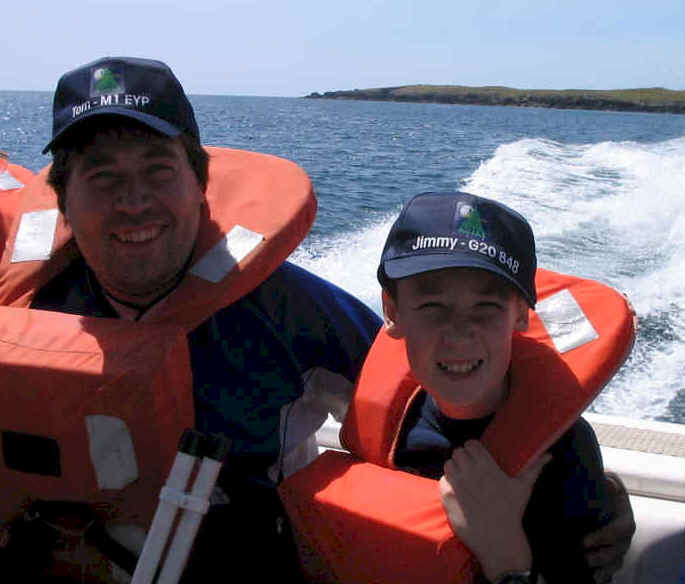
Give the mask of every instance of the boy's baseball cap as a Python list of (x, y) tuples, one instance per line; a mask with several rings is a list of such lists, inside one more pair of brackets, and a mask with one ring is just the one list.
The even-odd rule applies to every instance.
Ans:
[(199, 139), (199, 131), (192, 107), (180, 83), (168, 66), (160, 61), (127, 57), (105, 57), (82, 66), (66, 73), (60, 78), (55, 92), (53, 106), (53, 127), (52, 138), (43, 151), (43, 155), (53, 148), (57, 140), (69, 129), (79, 122), (97, 115), (118, 115), (134, 119), (167, 136), (177, 136), (186, 131)]
[(537, 265), (533, 232), (525, 218), (512, 209), (495, 201), (463, 192), (429, 193), (418, 194), (407, 202), (391, 228), (385, 244), (377, 274), (382, 286), (389, 279), (397, 279), (428, 271), (455, 267), (484, 269), (505, 278), (519, 289), (531, 307), (535, 306), (536, 296), (534, 279)]

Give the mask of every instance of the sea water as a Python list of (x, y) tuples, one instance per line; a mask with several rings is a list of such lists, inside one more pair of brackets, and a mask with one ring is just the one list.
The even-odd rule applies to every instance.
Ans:
[[(250, 97), (192, 96), (204, 143), (267, 152), (294, 160), (311, 175), (320, 205), (315, 225), (291, 259), (353, 293), (379, 313), (379, 288), (374, 275), (385, 236), (403, 201), (418, 192), (460, 189), (499, 200), (521, 212), (531, 223), (536, 234), (539, 266), (602, 281), (625, 293), (635, 308), (639, 320), (637, 340), (629, 360), (590, 407), (594, 412), (685, 423), (685, 124), (685, 116), (676, 115), (544, 109)], [(8, 151), (12, 161), (36, 171), (50, 161), (39, 153), (50, 134), (51, 94), (39, 92), (0, 92), (0, 149)]]

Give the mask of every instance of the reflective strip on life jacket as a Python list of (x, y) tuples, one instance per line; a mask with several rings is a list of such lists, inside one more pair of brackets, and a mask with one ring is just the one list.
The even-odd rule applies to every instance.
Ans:
[(50, 259), (54, 241), (59, 213), (57, 208), (29, 211), (22, 214), (15, 239), (13, 252), (11, 258), (11, 263)]
[[(23, 167), (15, 164), (7, 163), (6, 168), (0, 170), (0, 257), (5, 249), (5, 243), (9, 233), (17, 207), (19, 203), (20, 191), (26, 183), (32, 180), (34, 173)], [(2, 158), (0, 160), (0, 167), (4, 166)]]
[(16, 190), (21, 188), (34, 176), (31, 171), (18, 165), (8, 163), (6, 169), (0, 171), (0, 194), (4, 194), (4, 192)]
[[(411, 583), (432, 582), (470, 582), (477, 567), (467, 548), (460, 544), (449, 526), (440, 499), (437, 482), (395, 469), (394, 454), (400, 428), (412, 400), (419, 390), (407, 362), (404, 341), (391, 339), (382, 329), (372, 347), (359, 377), (355, 393), (341, 431), (341, 442), (352, 453), (326, 452), (314, 463), (287, 479), (280, 487), (281, 497), (296, 529), (303, 534), (339, 582)], [(567, 430), (627, 358), (635, 336), (634, 312), (623, 295), (599, 283), (539, 269), (536, 275), (540, 314), (531, 311), (529, 331), (514, 335), (509, 394), (480, 439), (504, 471), (515, 476), (553, 444)]]

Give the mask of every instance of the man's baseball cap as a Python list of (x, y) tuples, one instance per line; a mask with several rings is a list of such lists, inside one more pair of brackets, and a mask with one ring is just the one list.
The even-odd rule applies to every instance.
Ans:
[(442, 268), (478, 268), (497, 274), (512, 283), (519, 289), (530, 306), (534, 307), (536, 301), (535, 276), (537, 264), (533, 231), (525, 218), (512, 209), (496, 201), (461, 192), (429, 193), (418, 194), (407, 202), (391, 228), (385, 244), (377, 274), (382, 286), (388, 281)]
[(199, 131), (192, 107), (180, 83), (168, 66), (160, 61), (127, 57), (105, 57), (82, 66), (66, 73), (60, 78), (55, 92), (53, 106), (53, 127), (52, 138), (43, 151), (43, 155), (51, 150), (63, 134), (76, 124), (97, 115), (118, 115), (136, 120), (165, 135), (172, 137), (185, 132), (199, 138)]

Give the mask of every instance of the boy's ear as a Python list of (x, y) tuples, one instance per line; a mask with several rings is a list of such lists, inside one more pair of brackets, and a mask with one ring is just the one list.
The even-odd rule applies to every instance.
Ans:
[(400, 326), (397, 321), (397, 305), (395, 301), (392, 297), (386, 290), (382, 290), (382, 298), (383, 318), (385, 327), (388, 334), (391, 338), (399, 339), (403, 337)]
[(529, 307), (527, 303), (521, 298), (518, 303), (517, 312), (517, 316), (515, 324), (515, 330), (521, 332), (527, 331), (529, 324)]

